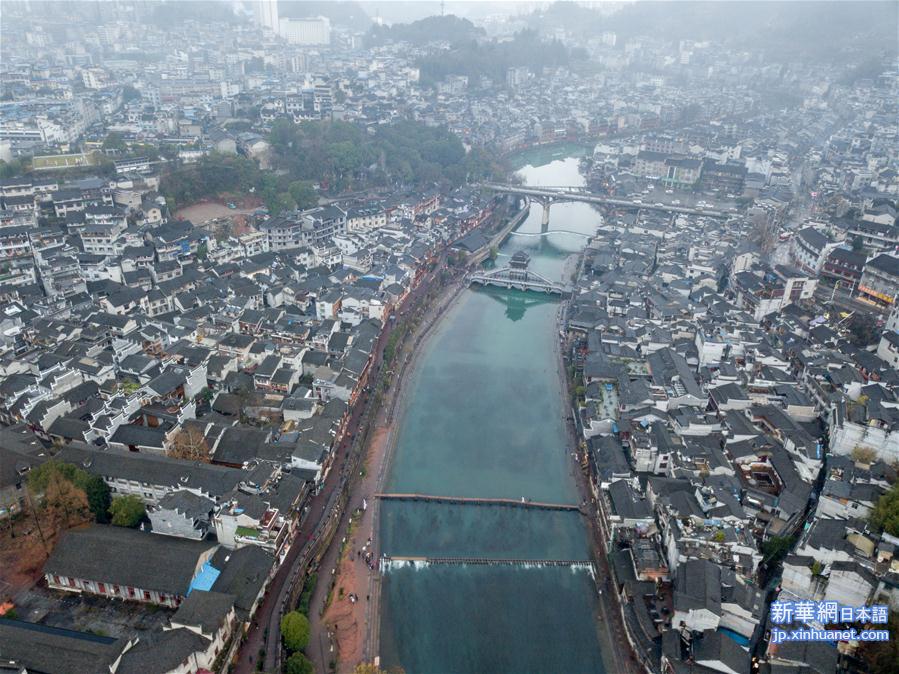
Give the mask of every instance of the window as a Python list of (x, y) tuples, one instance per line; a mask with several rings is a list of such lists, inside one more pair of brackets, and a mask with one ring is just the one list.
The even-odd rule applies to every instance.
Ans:
[(106, 592), (105, 584), (103, 583), (98, 583), (98, 592), (101, 594), (105, 594)]
[(128, 587), (128, 597), (130, 598), (134, 598), (135, 596), (135, 589), (132, 587)]
[(145, 601), (150, 601), (151, 599), (151, 593), (148, 591), (144, 591), (143, 596)]

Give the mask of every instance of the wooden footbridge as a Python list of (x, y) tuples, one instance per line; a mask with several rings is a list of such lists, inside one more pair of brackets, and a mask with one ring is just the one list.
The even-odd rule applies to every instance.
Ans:
[(500, 506), (506, 506), (559, 511), (580, 511), (580, 506), (571, 504), (563, 504), (533, 501), (528, 499), (481, 498), (477, 497), (457, 497), (430, 495), (415, 493), (376, 493), (375, 497), (384, 500), (397, 500), (430, 502), (465, 505)]

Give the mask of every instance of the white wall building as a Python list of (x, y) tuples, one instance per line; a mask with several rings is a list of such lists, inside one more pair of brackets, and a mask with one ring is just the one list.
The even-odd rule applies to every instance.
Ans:
[(281, 19), (279, 34), (291, 44), (304, 45), (325, 45), (330, 44), (331, 36), (331, 30), (329, 18), (321, 17), (299, 18), (301, 19), (287, 18)]

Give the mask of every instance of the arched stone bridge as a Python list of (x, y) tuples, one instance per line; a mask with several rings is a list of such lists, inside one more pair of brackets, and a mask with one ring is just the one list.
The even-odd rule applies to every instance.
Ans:
[(468, 284), (473, 284), (538, 292), (566, 297), (572, 293), (570, 287), (549, 280), (533, 271), (510, 267), (505, 267), (486, 271), (474, 272), (468, 276)]

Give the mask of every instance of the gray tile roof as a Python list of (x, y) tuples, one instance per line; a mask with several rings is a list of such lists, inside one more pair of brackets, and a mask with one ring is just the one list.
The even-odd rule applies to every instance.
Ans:
[(194, 590), (181, 604), (170, 620), (174, 624), (201, 628), (204, 633), (213, 634), (219, 629), (234, 605), (235, 595), (211, 591)]
[(123, 656), (116, 674), (164, 674), (177, 669), (191, 654), (205, 651), (209, 645), (209, 640), (188, 629), (181, 628), (172, 630), (156, 632), (144, 637)]
[(69, 530), (62, 536), (45, 564), (45, 573), (158, 591), (178, 595), (186, 595), (190, 583), (207, 553), (214, 547), (214, 543), (170, 538), (116, 526), (94, 525), (85, 529)]
[(30, 672), (51, 672), (55, 674), (109, 674), (111, 666), (121, 654), (126, 645), (124, 640), (15, 620), (0, 618), (0, 647), (3, 661), (10, 661)]
[(235, 488), (246, 475), (239, 469), (194, 462), (161, 456), (110, 450), (105, 451), (71, 445), (58, 452), (56, 459), (75, 464), (93, 473), (108, 478), (132, 480), (174, 490), (183, 489), (199, 492), (216, 499)]

